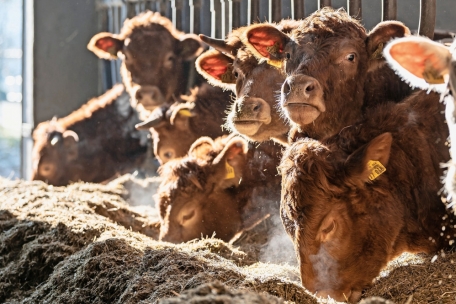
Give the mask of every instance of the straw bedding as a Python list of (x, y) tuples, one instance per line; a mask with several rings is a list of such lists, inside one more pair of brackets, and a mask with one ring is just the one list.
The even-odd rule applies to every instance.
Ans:
[[(0, 178), (0, 303), (11, 303), (285, 303), (319, 303), (316, 299), (300, 286), (298, 269), (295, 265), (257, 262), (267, 246), (268, 238), (264, 236), (274, 227), (274, 222), (270, 219), (244, 235), (232, 245), (213, 238), (208, 238), (178, 245), (156, 241), (159, 225), (151, 212), (141, 212), (125, 203), (131, 195), (121, 182), (100, 185), (79, 183), (64, 187), (53, 187), (40, 182), (11, 181)], [(365, 296), (379, 296), (396, 303), (456, 303), (456, 254), (448, 252), (431, 263), (431, 257), (409, 255), (391, 264)], [(390, 302), (379, 300), (364, 300), (369, 304)]]

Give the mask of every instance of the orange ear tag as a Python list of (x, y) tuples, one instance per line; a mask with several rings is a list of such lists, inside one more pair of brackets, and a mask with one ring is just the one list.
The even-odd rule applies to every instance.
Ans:
[(183, 110), (179, 110), (178, 114), (179, 112), (179, 116), (180, 115), (187, 117), (192, 117), (192, 114), (189, 110), (185, 109), (181, 109)]
[(369, 180), (373, 181), (375, 179), (386, 171), (386, 169), (379, 161), (369, 160), (367, 164), (368, 168), (371, 172), (371, 173), (369, 176)]
[(235, 172), (233, 167), (227, 162), (225, 162), (226, 174), (225, 179), (231, 179), (235, 177)]

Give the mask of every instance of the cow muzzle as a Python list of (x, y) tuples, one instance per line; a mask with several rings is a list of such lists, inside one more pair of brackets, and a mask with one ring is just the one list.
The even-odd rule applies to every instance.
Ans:
[(291, 76), (286, 79), (282, 86), (281, 95), (281, 105), (284, 112), (290, 120), (299, 125), (306, 125), (311, 123), (317, 119), (320, 114), (326, 111), (325, 104), (323, 98), (323, 91), (321, 86), (315, 78), (303, 75), (296, 76)]
[(348, 290), (344, 291), (326, 290), (316, 291), (316, 296), (321, 298), (326, 299), (329, 297), (333, 299), (338, 302), (342, 302), (357, 303), (361, 297), (362, 293), (360, 291)]
[(271, 107), (266, 101), (261, 98), (252, 97), (250, 98), (246, 98), (242, 100), (237, 100), (233, 109), (231, 117), (231, 121), (238, 132), (247, 136), (251, 136), (257, 133), (260, 127), (264, 124), (266, 125), (271, 123)]
[(164, 96), (158, 87), (156, 86), (144, 85), (146, 86), (140, 86), (137, 90), (135, 94), (135, 96), (137, 103), (142, 104), (145, 109), (149, 110), (153, 110), (158, 107), (162, 105), (166, 102), (166, 100)]

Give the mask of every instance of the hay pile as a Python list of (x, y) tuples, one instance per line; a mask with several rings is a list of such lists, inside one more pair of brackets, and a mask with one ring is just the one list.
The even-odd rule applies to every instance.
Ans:
[[(318, 303), (299, 283), (299, 273), (295, 266), (270, 264), (257, 262), (267, 240), (264, 235), (274, 223), (267, 221), (243, 236), (233, 245), (212, 238), (176, 245), (155, 241), (159, 228), (154, 216), (133, 211), (124, 201), (126, 192), (121, 183), (112, 183), (106, 186), (90, 184), (76, 184), (66, 187), (53, 187), (40, 182), (9, 181), (0, 178), (0, 302), (11, 303), (226, 303), (282, 303), (286, 301), (298, 303)], [(390, 276), (381, 278), (375, 286), (366, 292), (366, 296), (378, 295), (398, 303), (405, 303), (413, 293), (413, 303), (450, 303), (455, 301), (456, 292), (454, 254), (448, 252), (445, 258), (441, 257), (431, 265), (429, 257), (424, 259), (423, 264), (392, 264)]]

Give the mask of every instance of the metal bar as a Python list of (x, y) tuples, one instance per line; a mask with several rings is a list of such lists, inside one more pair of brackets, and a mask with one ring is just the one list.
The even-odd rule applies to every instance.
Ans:
[(391, 20), (396, 20), (397, 18), (397, 0), (383, 0), (382, 3), (382, 21)]
[(129, 2), (128, 0), (127, 5), (127, 18), (134, 18), (132, 17), (136, 16), (136, 6), (134, 2)]
[(246, 23), (250, 24), (254, 22), (259, 20), (259, 0), (248, 0), (248, 22)]
[(281, 16), (281, 0), (268, 0), (269, 12), (269, 14), (268, 18), (269, 22), (278, 22), (282, 19)]
[(34, 0), (23, 0), (23, 43), (22, 72), (23, 83), (22, 86), (22, 112), (21, 163), (21, 177), (28, 180), (31, 179), (32, 171), (32, 149), (33, 145), (32, 132), (34, 125), (34, 102), (33, 97), (34, 93), (33, 70), (33, 64), (34, 60), (33, 56), (34, 40)]
[(226, 21), (225, 18), (226, 14), (225, 11), (226, 5), (225, 0), (220, 0), (221, 8), (221, 38), (225, 38), (226, 33), (225, 28)]
[(211, 37), (214, 38), (215, 38), (216, 30), (216, 13), (214, 0), (210, 0), (210, 4), (211, 20)]
[(323, 7), (327, 6), (331, 7), (332, 5), (331, 0), (318, 0), (318, 6), (319, 8), (323, 8)]
[(155, 11), (155, 2), (151, 0), (145, 0), (145, 4), (144, 6), (145, 10), (154, 11)]
[(229, 0), (229, 30), (230, 32), (234, 29), (239, 27), (241, 23), (241, 5), (240, 0)]
[(195, 31), (194, 27), (195, 21), (195, 11), (194, 2), (193, 0), (189, 0), (190, 13), (189, 30), (190, 33), (194, 33)]
[(436, 0), (420, 0), (420, 14), (419, 31), (419, 35), (426, 36), (433, 40), (435, 26), (436, 16)]
[(347, 6), (349, 15), (359, 20), (362, 20), (362, 4), (361, 0), (348, 0)]
[(182, 30), (182, 1), (180, 0), (171, 0), (172, 14), (172, 20), (174, 27), (178, 29), (178, 30)]
[(291, 18), (295, 20), (303, 19), (305, 16), (305, 0), (291, 0)]

